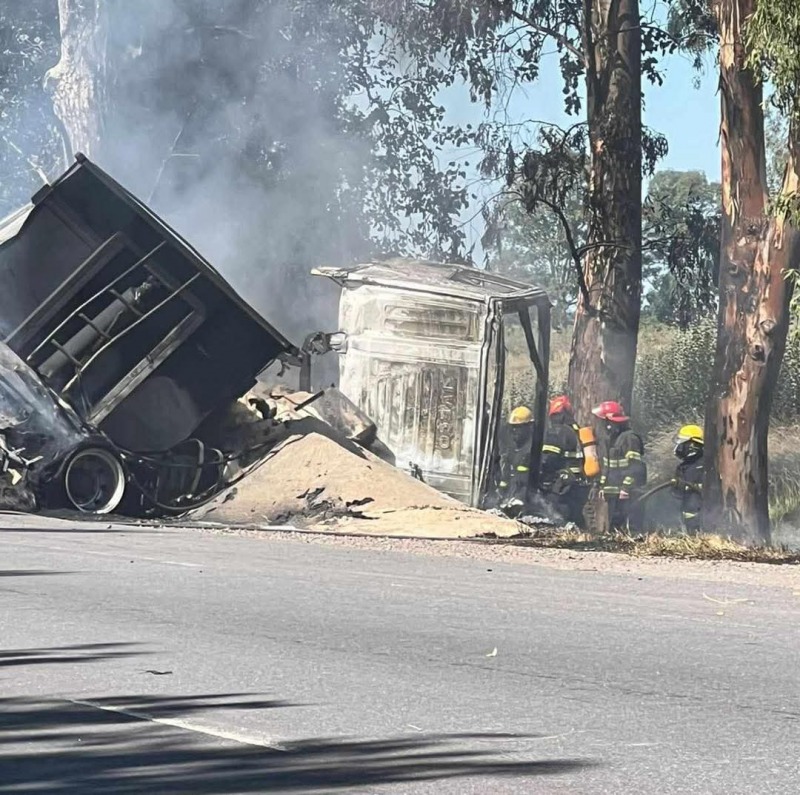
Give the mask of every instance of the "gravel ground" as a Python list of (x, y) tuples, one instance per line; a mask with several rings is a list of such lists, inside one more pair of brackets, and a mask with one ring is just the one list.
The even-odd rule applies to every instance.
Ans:
[[(636, 557), (622, 553), (524, 547), (506, 543), (489, 543), (477, 540), (438, 540), (394, 537), (390, 538), (344, 535), (340, 531), (325, 533), (300, 530), (256, 530), (198, 525), (187, 530), (201, 534), (218, 534), (261, 538), (293, 545), (321, 545), (333, 547), (371, 550), (389, 555), (396, 553), (434, 557), (438, 556), (538, 566), (565, 571), (600, 572), (623, 576), (655, 577), (673, 580), (689, 580), (783, 588), (789, 589), (800, 599), (800, 566), (791, 564), (747, 563), (728, 561), (679, 560), (665, 557)], [(1, 512), (7, 530), (36, 528), (56, 531), (71, 528), (129, 531), (137, 527), (159, 527), (157, 523), (123, 523), (100, 521), (76, 522), (74, 517), (57, 517), (11, 512)]]
[(391, 553), (399, 552), (418, 555), (468, 558), (490, 562), (537, 565), (562, 570), (577, 570), (643, 577), (655, 577), (759, 585), (792, 589), (800, 599), (800, 567), (793, 565), (781, 565), (762, 563), (743, 563), (728, 561), (690, 561), (665, 558), (646, 558), (608, 552), (588, 552), (560, 549), (544, 549), (468, 540), (438, 541), (410, 538), (374, 538), (305, 532), (258, 531), (235, 528), (197, 528), (197, 532), (262, 537), (291, 544), (326, 545)]

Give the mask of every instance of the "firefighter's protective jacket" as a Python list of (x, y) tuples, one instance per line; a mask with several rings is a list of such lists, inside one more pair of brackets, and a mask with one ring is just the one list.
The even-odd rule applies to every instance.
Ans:
[(624, 428), (616, 437), (601, 445), (601, 467), (600, 486), (604, 497), (609, 498), (618, 497), (622, 491), (632, 492), (642, 488), (647, 483), (647, 468), (644, 459), (644, 446), (641, 438), (632, 429)]
[(700, 528), (700, 515), (702, 507), (702, 488), (704, 475), (703, 458), (701, 454), (700, 456), (679, 463), (672, 484), (674, 493), (681, 500), (681, 515), (685, 528), (691, 530)]
[(541, 465), (541, 485), (543, 490), (547, 491), (552, 490), (554, 484), (559, 480), (571, 484), (581, 479), (583, 475), (583, 454), (578, 435), (578, 426), (565, 418), (557, 416), (552, 418), (546, 431), (542, 448)]
[(515, 433), (511, 427), (506, 427), (505, 437), (501, 442), (500, 478), (498, 484), (498, 491), (503, 499), (518, 499), (524, 502), (526, 498), (530, 472), (531, 445), (532, 439), (532, 428), (526, 428), (524, 432)]

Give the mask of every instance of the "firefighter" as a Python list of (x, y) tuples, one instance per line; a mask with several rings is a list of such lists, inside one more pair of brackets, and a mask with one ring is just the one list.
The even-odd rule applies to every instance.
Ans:
[(604, 433), (600, 434), (601, 460), (600, 495), (607, 502), (610, 525), (614, 529), (638, 531), (638, 511), (632, 509), (632, 503), (647, 481), (647, 470), (644, 458), (644, 446), (642, 440), (630, 427), (629, 417), (625, 415), (623, 408), (617, 401), (605, 401), (591, 411), (603, 423)]
[(583, 453), (579, 438), (579, 427), (575, 421), (573, 409), (568, 397), (562, 395), (551, 400), (549, 407), (549, 422), (546, 430), (542, 448), (540, 488), (551, 507), (566, 521), (582, 524), (582, 514), (588, 491), (586, 481), (583, 475)]
[(530, 409), (525, 406), (517, 406), (509, 415), (505, 438), (501, 446), (500, 473), (498, 488), (501, 508), (507, 509), (511, 507), (522, 509), (527, 501), (527, 493), (530, 471), (530, 463), (533, 432), (533, 415)]
[(682, 427), (678, 432), (674, 452), (679, 461), (672, 483), (673, 492), (681, 503), (681, 516), (684, 529), (689, 532), (695, 532), (700, 529), (700, 516), (702, 505), (704, 435), (702, 427), (690, 424)]

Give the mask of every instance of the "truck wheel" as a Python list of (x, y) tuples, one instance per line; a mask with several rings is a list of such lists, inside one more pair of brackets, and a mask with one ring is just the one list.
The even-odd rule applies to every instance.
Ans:
[(92, 514), (105, 514), (113, 512), (119, 505), (124, 495), (126, 484), (125, 472), (119, 458), (110, 451), (99, 447), (87, 447), (76, 452), (69, 461), (63, 472), (63, 489), (67, 502), (80, 512)]

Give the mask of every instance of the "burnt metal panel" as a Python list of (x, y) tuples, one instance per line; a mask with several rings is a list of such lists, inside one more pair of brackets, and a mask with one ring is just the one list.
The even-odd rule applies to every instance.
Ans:
[(419, 466), (427, 483), (466, 502), (471, 502), (478, 404), (477, 400), (483, 329), (487, 304), (480, 302), (362, 284), (345, 290), (340, 301), (340, 327), (347, 335), (347, 351), (341, 360), (340, 388), (376, 423), (380, 439), (392, 450), (400, 467)]
[(516, 299), (527, 301), (534, 299), (548, 300), (543, 288), (514, 280), (497, 273), (463, 265), (405, 258), (393, 258), (385, 260), (374, 261), (347, 268), (333, 267), (322, 267), (314, 269), (311, 273), (328, 277), (342, 286), (353, 288), (361, 284), (377, 286), (393, 289), (428, 293), (471, 300), (485, 301), (494, 298), (502, 298), (509, 301)]
[[(6, 344), (39, 374), (47, 384), (85, 420), (99, 426), (121, 445), (137, 451), (166, 449), (184, 440), (211, 411), (249, 389), (258, 373), (281, 355), (298, 356), (298, 350), (240, 297), (213, 267), (141, 202), (80, 154), (67, 172), (33, 197), (33, 208), (23, 220), (11, 218), (8, 235), (0, 231), (0, 324)], [(181, 394), (181, 400), (154, 400), (157, 394)], [(133, 427), (151, 427), (150, 434), (127, 432)]]
[[(535, 309), (540, 323), (549, 323), (549, 299), (544, 289), (465, 266), (398, 258), (349, 268), (319, 268), (312, 272), (332, 279), (343, 287), (340, 303), (339, 329), (346, 341), (340, 361), (340, 388), (375, 421), (379, 436), (392, 450), (400, 467), (418, 466), (426, 482), (456, 498), (476, 506), (485, 504), (498, 461), (498, 433), (506, 399), (505, 318), (519, 316), (521, 320)], [(549, 342), (546, 330), (524, 326), (526, 350), (533, 370), (535, 433), (531, 472), (535, 479), (546, 412)]]

